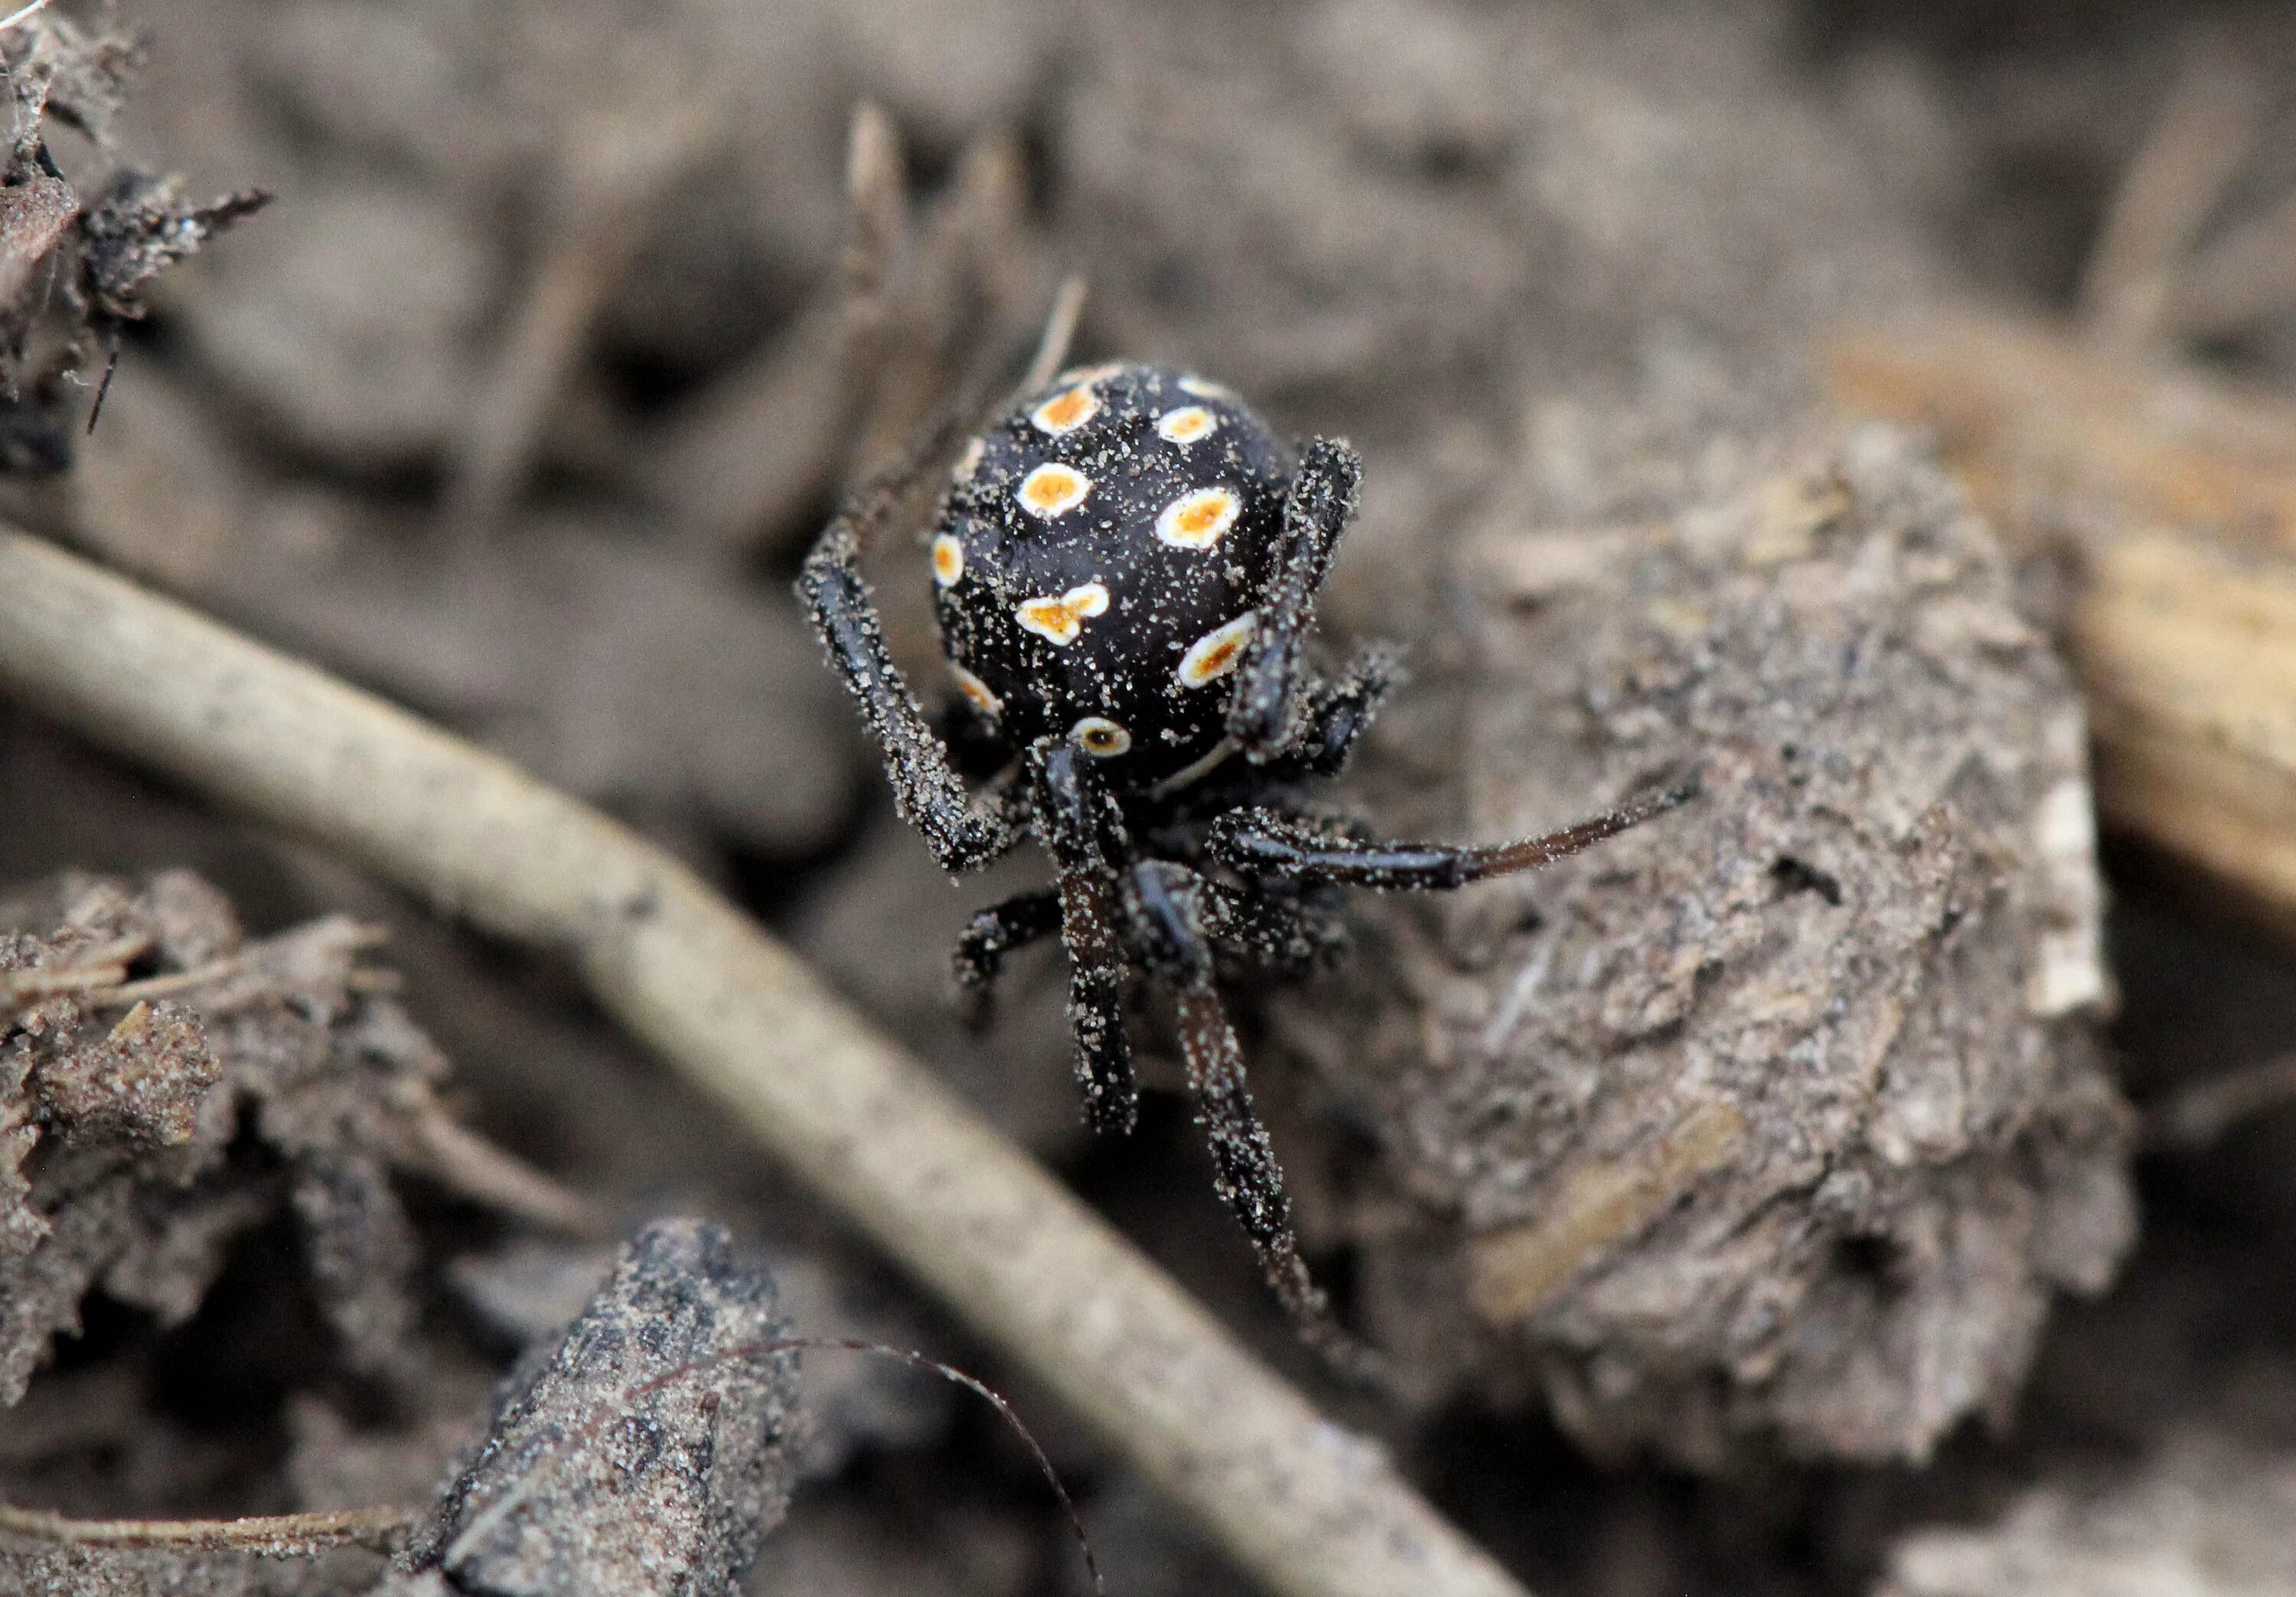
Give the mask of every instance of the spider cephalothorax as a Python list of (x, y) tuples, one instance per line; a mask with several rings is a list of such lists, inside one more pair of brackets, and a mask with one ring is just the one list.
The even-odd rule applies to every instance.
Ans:
[(1685, 790), (1658, 794), (1546, 837), (1484, 847), (1374, 842), (1355, 826), (1308, 815), (1298, 794), (1308, 780), (1337, 774), (1392, 679), (1391, 656), (1374, 647), (1327, 679), (1305, 657), (1316, 594), (1354, 508), (1360, 463), (1344, 442), (1316, 439), (1297, 456), (1226, 389), (1159, 367), (1115, 364), (1071, 371), (1023, 400), (961, 451), (931, 540), (937, 609), (952, 680), (1004, 769), (975, 798), (890, 659), (857, 563), (863, 537), (880, 533), (938, 447), (929, 444), (854, 498), (810, 553), (798, 588), (883, 750), (898, 808), (951, 872), (978, 868), (1032, 835), (1054, 859), (1057, 883), (980, 911), (958, 942), (959, 987), (981, 1009), (1005, 952), (1059, 930), (1070, 963), (1070, 1018), (1088, 1118), (1101, 1131), (1129, 1128), (1136, 1096), (1122, 1011), (1128, 978), (1141, 972), (1171, 994), (1190, 1085), (1212, 1144), (1219, 1191), (1250, 1236), (1272, 1284), (1319, 1345), (1353, 1360), (1298, 1257), (1279, 1168), (1252, 1107), (1215, 978), (1238, 967), (1300, 970), (1335, 954), (1342, 942), (1335, 888), (1445, 889), (1553, 861), (1673, 807)]

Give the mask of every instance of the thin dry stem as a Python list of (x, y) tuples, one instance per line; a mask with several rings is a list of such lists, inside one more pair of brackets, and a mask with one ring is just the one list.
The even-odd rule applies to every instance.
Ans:
[(511, 323), (451, 471), (447, 519), (467, 534), (483, 533), (504, 519), (528, 472), (557, 399), (600, 311), (636, 257), (676, 176), (699, 156), (717, 122), (706, 99), (667, 118), (658, 109), (667, 99), (649, 78), (643, 102), (605, 119), (590, 136), (569, 140), (537, 269)]
[(41, 966), (0, 974), (0, 1002), (20, 1002), (50, 994), (114, 988), (126, 979), (126, 964), (149, 949), (151, 938), (138, 934), (93, 947), (72, 950), (70, 963)]
[(856, 106), (849, 133), (847, 169), (848, 219), (839, 291), (854, 301), (868, 301), (882, 291), (908, 224), (906, 163), (898, 132), (889, 114), (873, 102), (864, 101)]
[(1081, 274), (1071, 274), (1061, 282), (1033, 358), (1018, 388), (1021, 394), (1030, 393), (1050, 382), (1065, 364), (1086, 301), (1086, 282)]
[(2194, 1152), (2208, 1148), (2243, 1121), (2296, 1104), (2296, 1053), (2283, 1055), (2187, 1086), (2150, 1109), (2144, 1118), (2144, 1140), (2148, 1146), (2166, 1151)]
[(856, 109), (848, 140), (846, 241), (838, 271), (809, 301), (783, 336), (698, 404), (659, 443), (649, 480), (676, 520), (706, 546), (736, 550), (787, 524), (827, 481), (854, 414), (865, 401), (882, 364), (890, 279), (911, 231), (905, 161), (897, 130), (884, 111), (865, 101)]
[(2296, 194), (2289, 194), (2262, 214), (2226, 232), (2188, 262), (2175, 280), (2165, 311), (2165, 332), (2180, 339), (2197, 340), (2233, 333), (2256, 322), (2296, 307)]
[(2242, 162), (2254, 147), (2261, 107), (2261, 86), (2253, 72), (2217, 48), (2201, 50), (2179, 78), (2152, 132), (2127, 170), (2112, 205), (2081, 291), (2083, 315), (2090, 336), (2121, 346), (2140, 347), (2157, 342), (2165, 330), (2166, 310), (2181, 264)]
[(546, 1229), (589, 1238), (611, 1236), (613, 1223), (606, 1211), (460, 1124), (422, 1087), (415, 1101), (409, 1104), (411, 1139), (406, 1151), (409, 1163), (466, 1198)]
[(0, 1505), (0, 1533), (67, 1545), (168, 1549), (198, 1552), (250, 1552), (275, 1557), (307, 1556), (333, 1546), (357, 1545), (390, 1552), (429, 1511), (418, 1508), (391, 1507), (210, 1520), (77, 1519), (50, 1511)]
[(602, 1003), (986, 1338), (1059, 1396), (1271, 1591), (1298, 1597), (1520, 1597), (1521, 1587), (1412, 1492), (1376, 1445), (1336, 1426), (1251, 1356), (1179, 1287), (676, 860), (602, 815), (437, 728), (38, 541), (0, 532), (0, 685), (87, 736), (263, 816), (316, 835), (486, 930), (564, 953)]

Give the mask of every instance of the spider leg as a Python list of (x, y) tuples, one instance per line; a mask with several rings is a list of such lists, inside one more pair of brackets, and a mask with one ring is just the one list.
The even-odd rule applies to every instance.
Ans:
[(1275, 775), (1285, 777), (1332, 777), (1341, 774), (1353, 754), (1355, 744), (1372, 722), (1385, 695), (1402, 677), (1399, 655), (1390, 645), (1375, 644), (1361, 649), (1338, 678), (1317, 684), (1308, 700), (1303, 733), (1281, 762)]
[(961, 1014), (968, 1030), (984, 1029), (991, 1014), (994, 985), (1006, 954), (1032, 944), (1061, 930), (1063, 911), (1058, 891), (1044, 888), (1024, 892), (974, 913), (951, 955)]
[(1269, 1139), (1250, 1102), (1242, 1053), (1215, 986), (1212, 954), (1207, 930), (1207, 883), (1193, 871), (1173, 862), (1146, 861), (1135, 866), (1128, 881), (1128, 899), (1150, 969), (1172, 989), (1190, 1085), (1215, 1163), (1215, 1188), (1248, 1235), (1266, 1279), (1300, 1327), (1302, 1335), (1345, 1374), (1375, 1380), (1382, 1372), (1378, 1355), (1340, 1326), (1299, 1254), (1287, 1192)]
[(1028, 754), (1037, 800), (1036, 830), (1056, 864), (1060, 921), (1070, 972), (1070, 1021), (1078, 1048), (1076, 1067), (1088, 1124), (1095, 1133), (1129, 1133), (1136, 1119), (1136, 1084), (1122, 1016), (1124, 905), (1119, 883), (1110, 858), (1110, 845), (1129, 851), (1113, 801), (1083, 772), (1081, 751), (1065, 742), (1047, 737), (1032, 745)]
[(1353, 837), (1260, 808), (1232, 812), (1215, 822), (1206, 845), (1213, 858), (1248, 877), (1328, 881), (1382, 890), (1448, 889), (1550, 864), (1679, 807), (1696, 795), (1693, 782), (1639, 796), (1616, 809), (1546, 835), (1499, 844), (1473, 846), (1376, 840)]
[(1286, 884), (1274, 885), (1250, 879), (1233, 886), (1199, 878), (1195, 885), (1204, 932), (1217, 951), (1249, 967), (1271, 970), (1291, 978), (1300, 978), (1334, 963), (1350, 946), (1348, 928), (1335, 904), (1317, 901), (1324, 895), (1301, 894)]
[(1271, 582), (1242, 661), (1226, 717), (1226, 730), (1254, 764), (1264, 764), (1288, 750), (1298, 732), (1308, 677), (1303, 655), (1305, 640), (1314, 626), (1314, 595), (1325, 577), (1341, 534), (1356, 509), (1361, 461), (1344, 441), (1317, 439), (1306, 451), (1287, 495)]
[(857, 567), (862, 543), (880, 534), (911, 487), (958, 429), (954, 412), (849, 499), (807, 557), (796, 586), (831, 661), (856, 697), (886, 764), (899, 815), (917, 829), (943, 867), (954, 873), (977, 868), (1012, 848), (1019, 837), (997, 802), (972, 802), (944, 744), (931, 728), (888, 651), (868, 585)]

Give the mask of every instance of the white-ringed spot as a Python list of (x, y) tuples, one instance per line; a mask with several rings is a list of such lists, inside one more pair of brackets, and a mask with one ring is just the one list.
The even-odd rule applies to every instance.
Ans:
[(1125, 753), (1132, 745), (1132, 735), (1120, 724), (1102, 717), (1086, 717), (1077, 721), (1070, 730), (1070, 738), (1089, 755), (1100, 758), (1111, 758)]
[(965, 561), (963, 545), (955, 535), (944, 533), (932, 538), (931, 548), (933, 573), (937, 584), (943, 588), (954, 586), (964, 575)]
[(1100, 411), (1100, 402), (1088, 384), (1080, 384), (1066, 389), (1040, 404), (1030, 414), (1031, 424), (1047, 435), (1057, 437), (1074, 431), (1092, 420)]
[(1233, 402), (1235, 397), (1232, 390), (1218, 383), (1190, 375), (1180, 377), (1177, 385), (1183, 391), (1200, 398)]
[(1043, 520), (1053, 520), (1080, 504), (1094, 487), (1091, 479), (1070, 466), (1051, 462), (1034, 468), (1021, 483), (1018, 497), (1022, 510)]
[(949, 669), (960, 691), (970, 702), (985, 716), (993, 718), (1000, 715), (1003, 706), (1001, 699), (977, 676), (964, 667), (952, 661)]
[(1099, 582), (1089, 582), (1069, 590), (1063, 595), (1039, 597), (1022, 601), (1015, 609), (1021, 626), (1059, 646), (1066, 646), (1080, 635), (1084, 620), (1104, 613), (1110, 606), (1109, 590)]
[(1157, 420), (1156, 430), (1162, 438), (1172, 443), (1186, 446), (1210, 435), (1218, 427), (1218, 422), (1212, 413), (1200, 405), (1190, 405), (1167, 412)]
[(1256, 632), (1256, 611), (1248, 611), (1199, 639), (1185, 651), (1176, 671), (1177, 679), (1186, 688), (1199, 688), (1233, 671), (1240, 661), (1243, 650)]
[(972, 481), (978, 471), (985, 453), (986, 440), (976, 437), (969, 440), (955, 463), (952, 472), (952, 482), (962, 486)]
[(1234, 489), (1222, 484), (1186, 493), (1165, 507), (1155, 524), (1155, 536), (1162, 543), (1183, 549), (1200, 550), (1213, 546), (1235, 521), (1242, 509), (1242, 498)]

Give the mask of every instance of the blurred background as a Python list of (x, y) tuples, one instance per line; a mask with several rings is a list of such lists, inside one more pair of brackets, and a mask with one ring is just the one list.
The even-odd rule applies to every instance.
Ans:
[[(1316, 1381), (1218, 1204), (1168, 1067), (1128, 1144), (1090, 1147), (1072, 1097), (1056, 958), (1021, 961), (996, 1032), (969, 1038), (947, 1006), (946, 950), (970, 909), (1035, 878), (1029, 860), (951, 885), (905, 828), (787, 586), (840, 494), (962, 388), (1019, 371), (1066, 276), (1087, 283), (1076, 358), (1151, 358), (1218, 376), (1292, 434), (1346, 433), (1368, 460), (1365, 509), (1327, 593), (1332, 633), (1404, 640), (1418, 669), (1351, 786), (1394, 829), (1466, 827), (1479, 817), (1457, 704), (1474, 686), (1475, 552), (1501, 530), (1644, 525), (1728, 495), (1860, 408), (1901, 414), (1828, 364), (1840, 329), (1980, 312), (2110, 369), (2244, 396), (2282, 441), (2296, 374), (2296, 11), (2267, 4), (1556, 4), (816, 0), (190, 0), (58, 4), (6, 45), (20, 83), (46, 70), (48, 152), (83, 196), (128, 171), (180, 175), (184, 206), (258, 187), (272, 195), (105, 320), (53, 301), (16, 327), (0, 500), (11, 516), (472, 736), (640, 826), (694, 863), (1301, 1380)], [(1439, 1503), (1544, 1594), (2296, 1591), (2296, 1348), (2285, 1303), (2296, 1238), (2295, 1117), (2264, 1109), (2203, 1145), (2135, 1155), (2142, 1227), (2112, 1288), (2053, 1313), (2030, 1357), (1887, 1457), (1755, 1437), (1693, 1461), (1558, 1424), (1523, 1370), (1447, 1355), (1410, 1412), (1362, 1413)], [(1247, 1590), (1168, 1511), (603, 1020), (561, 970), (432, 919), (314, 848), (248, 827), (0, 702), (0, 883), (193, 868), (264, 933), (331, 910), (385, 926), (406, 1008), (451, 1064), (451, 1102), (485, 1135), (618, 1210), (706, 1209), (767, 1251), (803, 1329), (928, 1348), (1007, 1389), (1077, 1488), (1113, 1589), (1142, 1596)], [(240, 1232), (193, 1314), (170, 1325), (102, 1291), (0, 1436), (0, 1495), (86, 1514), (217, 1512), (426, 1495), (550, 1269), (597, 1262), (412, 1179), (429, 1373), (381, 1399), (334, 1355), (275, 1217)], [(910, 1378), (817, 1358), (808, 1376), (824, 1437), (812, 1479), (750, 1581), (754, 1592), (1015, 1597), (1079, 1589), (1058, 1510), (994, 1419)], [(2125, 816), (2107, 830), (2112, 1070), (2140, 1110), (2201, 1079), (2270, 1063), (2296, 1036), (2296, 962), (2276, 919)], [(1248, 1043), (1320, 1272), (1347, 1295), (1382, 1224), (1351, 1199), (1381, 1136), (1327, 1110), (1307, 1017), (1250, 1014)], [(1995, 495), (2021, 615), (2051, 636), (2067, 627), (2065, 545)], [(879, 594), (904, 659), (933, 649), (922, 561), (884, 560)], [(2191, 1545), (2224, 1585), (2146, 1585), (2147, 1557)], [(92, 432), (87, 410), (114, 341), (119, 363)]]

